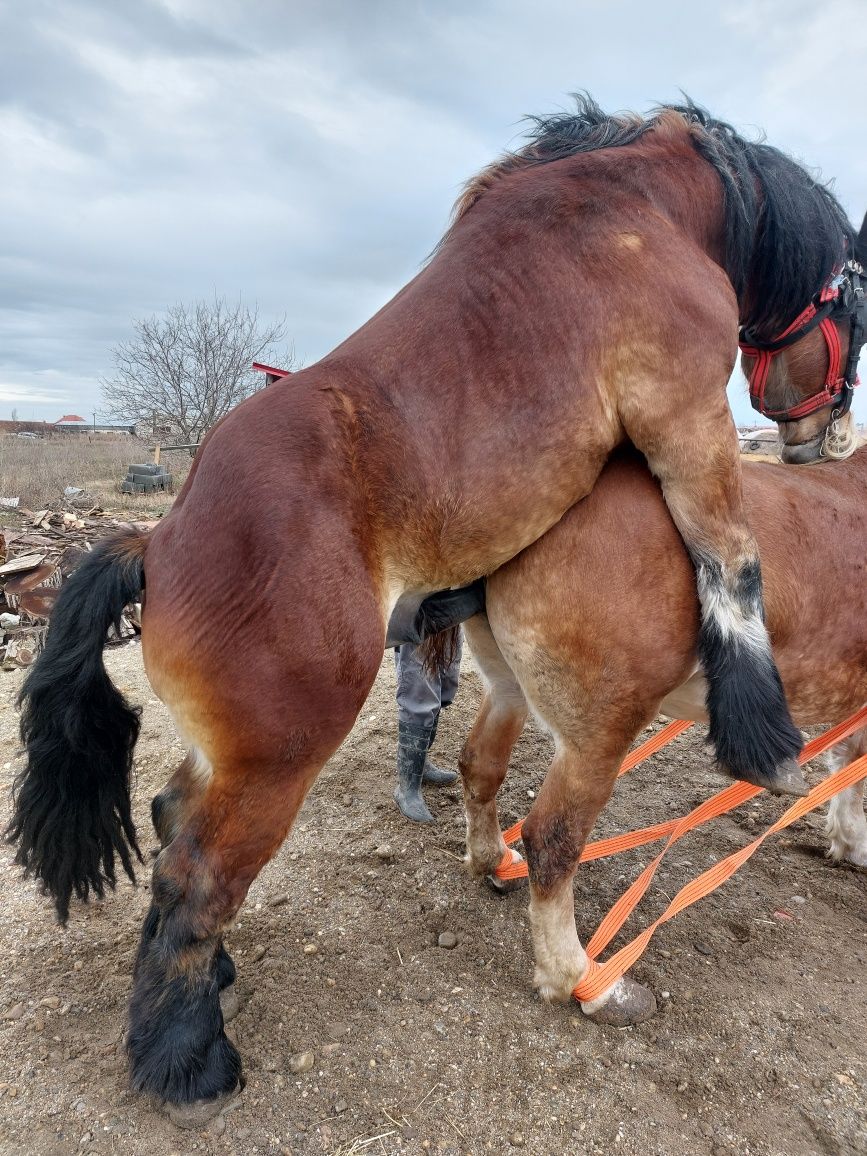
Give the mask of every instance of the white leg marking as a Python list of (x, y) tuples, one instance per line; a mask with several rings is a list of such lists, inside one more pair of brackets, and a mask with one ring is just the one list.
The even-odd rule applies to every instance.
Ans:
[[(863, 802), (865, 785), (863, 780), (834, 797), (829, 804), (825, 830), (829, 840), (828, 856), (836, 861), (846, 861), (860, 867), (867, 867), (867, 820), (865, 816)], [(826, 764), (831, 773), (841, 769), (854, 759), (867, 752), (867, 727), (833, 748), (826, 757)]]
[(533, 983), (545, 1000), (568, 1001), (574, 988), (584, 976), (588, 967), (588, 959), (579, 939), (575, 923), (572, 879), (553, 897), (544, 901), (531, 892), (530, 918), (536, 965)]
[(700, 564), (697, 571), (697, 585), (704, 621), (713, 620), (723, 641), (741, 645), (758, 652), (766, 653), (770, 658), (771, 650), (769, 638), (758, 605), (747, 612), (726, 581), (726, 576), (721, 579)]

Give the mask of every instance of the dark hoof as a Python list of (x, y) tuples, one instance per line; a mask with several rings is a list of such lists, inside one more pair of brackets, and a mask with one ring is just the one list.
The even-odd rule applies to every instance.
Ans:
[(596, 1006), (598, 1001), (591, 1001), (587, 1004), (582, 1002), (582, 1010), (588, 1018), (597, 1023), (613, 1026), (618, 1028), (642, 1023), (654, 1015), (657, 1010), (656, 999), (651, 991), (627, 975), (619, 979), (601, 1006)]
[(187, 1130), (201, 1130), (233, 1101), (241, 1091), (241, 1087), (239, 1083), (231, 1092), (210, 1100), (200, 1100), (187, 1104), (174, 1104), (166, 1102), (164, 1108), (169, 1119), (176, 1127)]
[(493, 892), (499, 895), (504, 896), (523, 889), (528, 885), (528, 880), (527, 876), (510, 879), (503, 879), (493, 874), (489, 874), (484, 877), (485, 882)]
[(419, 792), (410, 793), (402, 791), (398, 787), (393, 796), (401, 813), (408, 819), (417, 823), (433, 823), (434, 819)]
[(773, 795), (788, 795), (798, 797), (805, 797), (809, 792), (809, 787), (803, 775), (802, 769), (794, 758), (786, 760), (775, 767), (772, 773), (767, 775), (758, 772), (754, 774), (741, 774), (741, 779), (754, 785), (765, 789)]
[(240, 1000), (234, 983), (219, 991), (220, 1006), (224, 1023), (229, 1023), (237, 1015), (240, 1010)]
[(445, 786), (454, 784), (459, 778), (458, 772), (448, 771), (440, 768), (433, 764), (428, 760), (425, 764), (423, 775), (423, 783), (436, 786)]

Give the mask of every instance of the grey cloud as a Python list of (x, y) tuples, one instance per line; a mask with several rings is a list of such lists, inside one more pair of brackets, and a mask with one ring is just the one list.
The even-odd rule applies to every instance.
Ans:
[(793, 79), (789, 61), (808, 71), (812, 57), (803, 35), (814, 37), (816, 70), (842, 78), (865, 28), (857, 0), (826, 0), (826, 20), (849, 31), (843, 41), (817, 31), (815, 10), (807, 4), (762, 0), (763, 36), (749, 20), (752, 0), (684, 21), (680, 3), (483, 0), (470, 6), (463, 0), (325, 0), (321, 2), (168, 0), (164, 2), (34, 0), (16, 10), (0, 49), (0, 388), (33, 388), (33, 412), (51, 418), (56, 390), (84, 412), (99, 405), (97, 378), (110, 368), (109, 347), (129, 332), (130, 321), (176, 301), (218, 292), (258, 302), (264, 315), (286, 315), (298, 352), (308, 363), (334, 346), (412, 276), (438, 239), (463, 180), (520, 136), (522, 114), (566, 105), (568, 91), (586, 86), (607, 108), (638, 107), (677, 96), (681, 86), (721, 117), (763, 125), (772, 141), (838, 177), (838, 191), (854, 217), (867, 201), (867, 144), (858, 108), (816, 99), (829, 89)]

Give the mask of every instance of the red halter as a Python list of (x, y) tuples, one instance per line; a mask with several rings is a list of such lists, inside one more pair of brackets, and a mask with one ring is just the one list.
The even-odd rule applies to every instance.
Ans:
[[(863, 291), (860, 281), (861, 268), (849, 261), (842, 275), (836, 276), (777, 338), (768, 342), (757, 341), (748, 331), (742, 330), (739, 346), (742, 352), (757, 360), (749, 379), (751, 405), (765, 416), (779, 422), (799, 421), (827, 405), (838, 406), (835, 416), (840, 417), (850, 408), (853, 387), (859, 383), (855, 372), (860, 345), (856, 336), (856, 326), (860, 327)], [(773, 359), (780, 352), (800, 339), (814, 328), (819, 328), (824, 337), (828, 354), (829, 366), (822, 390), (789, 409), (769, 410), (765, 403), (765, 390)], [(840, 297), (848, 307), (849, 289), (855, 295), (855, 305), (846, 311), (851, 313), (850, 349), (845, 371), (841, 373), (841, 346), (832, 314), (839, 311)], [(863, 341), (863, 331), (857, 334)]]

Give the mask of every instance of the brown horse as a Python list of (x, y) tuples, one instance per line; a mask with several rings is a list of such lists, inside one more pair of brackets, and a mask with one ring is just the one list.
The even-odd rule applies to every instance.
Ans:
[[(189, 749), (188, 756), (153, 806), (163, 849), (154, 866), (151, 908), (138, 954), (128, 1036), (133, 1084), (177, 1106), (203, 1099), (213, 1111), (238, 1082), (241, 1059), (224, 1034), (218, 994), (235, 974), (220, 939), (255, 876), (283, 841), (315, 776), (351, 728), (379, 667), (389, 619), (410, 617), (427, 592), (472, 582), (495, 570), (540, 536), (591, 490), (611, 450), (628, 438), (647, 455), (697, 571), (704, 616), (700, 636), (717, 754), (730, 773), (786, 791), (803, 788), (793, 757), (800, 748), (763, 626), (759, 555), (743, 514), (737, 440), (724, 392), (736, 353), (739, 320), (761, 369), (761, 404), (779, 412), (816, 394), (820, 404), (807, 423), (846, 422), (848, 351), (856, 347), (852, 229), (832, 195), (795, 163), (767, 145), (749, 143), (692, 105), (612, 118), (583, 98), (575, 114), (539, 120), (528, 144), (471, 181), (445, 238), (421, 273), (372, 319), (324, 360), (254, 395), (209, 433), (171, 513), (148, 540), (132, 532), (95, 551), (60, 593), (47, 645), (23, 689), (26, 756), (10, 831), (21, 863), (43, 881), (65, 919), (72, 892), (83, 898), (113, 882), (116, 855), (130, 872), (136, 844), (129, 811), (128, 778), (139, 719), (106, 678), (100, 651), (108, 624), (144, 586), (143, 651), (148, 675)], [(239, 619), (234, 592), (239, 572), (257, 593)], [(798, 342), (779, 353), (766, 349), (796, 318)], [(813, 300), (830, 324), (820, 331), (798, 316)], [(239, 643), (227, 651), (221, 626), (230, 607)]]
[[(486, 695), (461, 756), (467, 818), (467, 860), (473, 874), (490, 876), (506, 851), (498, 823), (495, 798), (530, 706), (554, 737), (556, 751), (544, 784), (522, 828), (529, 870), (536, 985), (547, 998), (568, 999), (587, 969), (587, 959), (576, 933), (572, 882), (586, 838), (613, 788), (618, 768), (638, 732), (661, 711), (673, 718), (707, 721), (705, 680), (699, 664), (700, 611), (688, 554), (645, 462), (625, 451), (607, 465), (590, 496), (570, 510), (555, 528), (486, 581), (486, 613), (466, 623), (467, 638), (486, 681)], [(772, 646), (796, 722), (802, 726), (838, 723), (867, 703), (867, 583), (863, 580), (867, 534), (867, 445), (845, 461), (808, 469), (744, 462), (744, 490), (747, 516), (759, 544)], [(834, 801), (829, 817), (832, 856), (867, 866), (867, 829), (861, 804), (863, 787), (854, 787)], [(654, 1010), (653, 996), (628, 976), (583, 1010), (605, 1022), (637, 1022)], [(834, 770), (867, 749), (867, 728), (833, 749), (829, 761)]]

